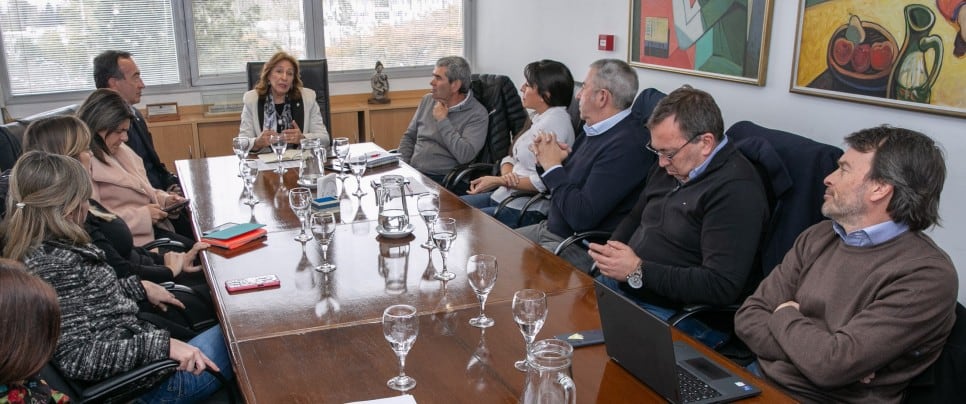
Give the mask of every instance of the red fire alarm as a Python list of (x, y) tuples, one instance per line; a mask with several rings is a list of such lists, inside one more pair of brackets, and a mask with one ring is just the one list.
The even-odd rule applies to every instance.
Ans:
[(614, 35), (605, 34), (601, 34), (598, 38), (598, 50), (607, 51), (614, 51)]

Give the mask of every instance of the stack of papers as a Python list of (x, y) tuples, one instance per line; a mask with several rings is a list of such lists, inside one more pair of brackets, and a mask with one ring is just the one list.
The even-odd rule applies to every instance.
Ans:
[(217, 247), (228, 249), (233, 249), (241, 246), (253, 241), (266, 237), (267, 233), (263, 224), (253, 223), (248, 223), (236, 224), (230, 223), (216, 227), (217, 231), (210, 231), (203, 234), (201, 241)]

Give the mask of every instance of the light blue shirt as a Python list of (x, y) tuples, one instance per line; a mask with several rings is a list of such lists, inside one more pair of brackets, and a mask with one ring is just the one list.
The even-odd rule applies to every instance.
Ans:
[(833, 229), (840, 237), (846, 245), (856, 247), (872, 247), (886, 242), (908, 231), (909, 227), (906, 224), (893, 221), (887, 221), (854, 231), (850, 233), (846, 233), (843, 227), (837, 223), (833, 221)]
[(729, 140), (727, 136), (723, 135), (722, 141), (720, 142), (704, 162), (690, 171), (689, 173), (688, 180), (692, 180), (701, 174), (705, 171), (710, 162), (719, 151), (727, 144)]
[[(630, 115), (632, 109), (625, 109), (608, 118), (601, 121), (593, 125), (584, 125), (583, 128), (586, 136), (597, 136), (609, 130), (625, 118)], [(563, 166), (559, 164), (545, 169), (543, 175), (545, 175), (551, 171)]]

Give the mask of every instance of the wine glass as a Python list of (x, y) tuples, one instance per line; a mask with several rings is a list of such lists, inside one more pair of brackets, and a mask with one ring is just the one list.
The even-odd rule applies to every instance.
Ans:
[[(546, 295), (543, 291), (532, 289), (525, 289), (515, 292), (512, 303), (512, 309), (514, 320), (520, 328), (526, 343), (526, 351), (528, 353), (538, 332), (539, 332), (547, 317), (547, 308)], [(527, 359), (514, 362), (515, 368), (521, 371), (527, 371)]]
[(336, 228), (337, 222), (332, 212), (317, 212), (312, 215), (311, 224), (311, 230), (321, 250), (322, 262), (314, 269), (320, 272), (328, 273), (336, 269), (335, 265), (328, 262), (327, 251), (334, 234)]
[(388, 380), (387, 387), (399, 391), (407, 391), (415, 387), (416, 380), (405, 374), (405, 358), (418, 335), (419, 328), (416, 307), (401, 304), (391, 306), (384, 310), (382, 320), (383, 330), (385, 338), (389, 342), (399, 361), (399, 375)]
[(436, 248), (432, 238), (432, 224), (438, 216), (439, 208), (439, 195), (434, 193), (430, 193), (421, 195), (417, 198), (417, 209), (419, 213), (424, 221), (427, 228), (427, 240), (420, 246), (427, 249), (431, 249)]
[(289, 190), (289, 202), (292, 209), (295, 212), (299, 219), (300, 225), (300, 233), (294, 239), (303, 243), (313, 238), (307, 234), (305, 230), (307, 219), (306, 215), (307, 215), (310, 207), (312, 195), (310, 189), (303, 187), (297, 187)]
[(239, 176), (241, 176), (242, 167), (241, 164), (245, 159), (253, 146), (254, 142), (254, 138), (249, 137), (245, 136), (241, 136), (232, 138), (232, 143), (233, 151), (239, 159)]
[(244, 159), (241, 164), (242, 170), (241, 172), (247, 194), (247, 198), (243, 202), (251, 207), (260, 202), (254, 195), (253, 186), (258, 174), (258, 161), (254, 159)]
[(346, 157), (349, 155), (349, 139), (346, 137), (340, 137), (333, 139), (333, 145), (334, 153), (339, 160), (340, 167), (337, 178), (343, 181), (349, 176), (345, 174)]
[(276, 162), (278, 165), (275, 171), (280, 174), (284, 174), (284, 170), (282, 166), (282, 158), (287, 146), (284, 136), (281, 134), (277, 133), (275, 134), (269, 135), (269, 143), (273, 151), (276, 156)]
[(441, 254), (443, 266), (443, 270), (435, 275), (435, 279), (446, 281), (451, 280), (455, 278), (455, 273), (447, 271), (447, 254), (451, 246), (457, 235), (456, 228), (455, 219), (443, 217), (445, 218), (438, 218), (433, 222), (432, 235), (434, 241)]
[(349, 166), (357, 181), (357, 191), (352, 194), (355, 196), (360, 197), (367, 194), (361, 188), (362, 184), (361, 179), (366, 169), (368, 158), (368, 154), (364, 152), (359, 152), (361, 153), (350, 155), (348, 159)]
[(480, 302), (481, 308), (479, 316), (469, 320), (469, 324), (475, 327), (482, 328), (486, 328), (494, 325), (494, 320), (485, 315), (485, 305), (488, 294), (492, 289), (495, 284), (498, 273), (498, 267), (496, 257), (485, 254), (477, 254), (468, 258), (467, 263), (467, 277), (469, 284), (476, 294)]

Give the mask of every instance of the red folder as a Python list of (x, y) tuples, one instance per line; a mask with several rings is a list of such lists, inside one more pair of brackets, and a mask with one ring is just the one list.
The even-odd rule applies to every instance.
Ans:
[(263, 228), (259, 228), (252, 230), (227, 239), (218, 239), (205, 237), (201, 237), (201, 241), (210, 244), (210, 245), (226, 249), (233, 249), (239, 247), (248, 243), (266, 236), (268, 232)]

